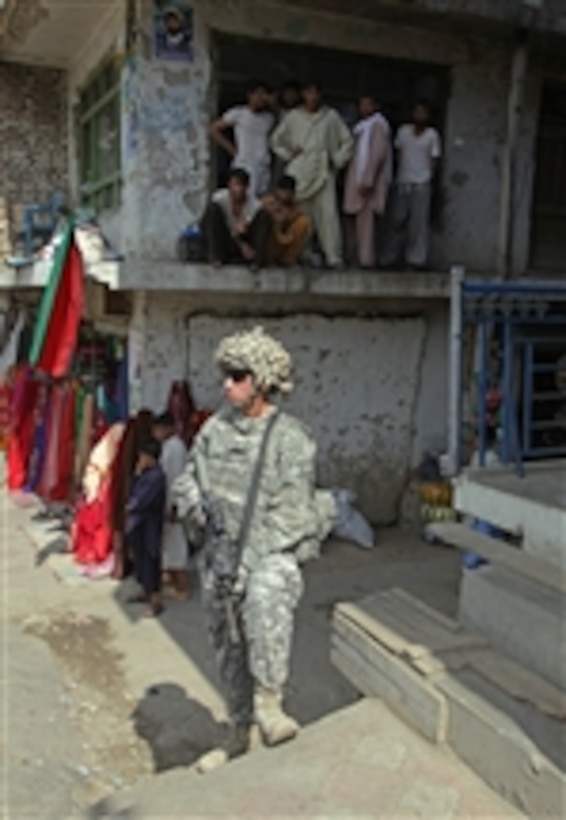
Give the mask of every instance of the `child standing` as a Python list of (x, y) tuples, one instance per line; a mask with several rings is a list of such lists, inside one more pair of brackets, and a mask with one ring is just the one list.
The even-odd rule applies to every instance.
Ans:
[(155, 419), (153, 429), (154, 438), (160, 442), (162, 449), (160, 462), (166, 478), (167, 492), (167, 500), (166, 521), (164, 526), (163, 545), (163, 572), (169, 576), (175, 596), (181, 599), (187, 599), (189, 595), (188, 554), (188, 546), (183, 526), (177, 519), (172, 489), (175, 481), (182, 475), (186, 466), (187, 458), (187, 449), (184, 442), (175, 432), (175, 423), (172, 414), (167, 412)]
[(155, 439), (149, 439), (140, 446), (127, 509), (126, 533), (133, 549), (136, 578), (143, 591), (134, 601), (148, 603), (147, 617), (158, 617), (163, 610), (161, 599), (161, 580), (162, 542), (166, 505), (166, 477), (159, 463), (161, 452), (161, 445)]

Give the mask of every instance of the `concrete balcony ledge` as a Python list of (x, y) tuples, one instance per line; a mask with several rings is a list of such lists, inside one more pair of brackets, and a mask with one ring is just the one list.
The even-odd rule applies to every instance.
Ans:
[[(112, 290), (123, 291), (144, 290), (150, 292), (180, 292), (208, 297), (212, 300), (221, 296), (229, 297), (282, 298), (295, 302), (312, 301), (363, 303), (369, 301), (447, 301), (450, 297), (450, 274), (437, 272), (369, 271), (352, 269), (340, 272), (298, 268), (290, 270), (271, 268), (253, 273), (246, 266), (228, 265), (218, 269), (206, 264), (189, 264), (172, 261), (138, 261), (130, 258), (124, 261), (106, 260), (93, 262), (85, 267), (87, 276)], [(44, 288), (46, 284), (49, 272), (49, 260), (39, 259), (30, 264), (15, 269), (5, 265), (0, 267), (0, 289)]]
[(128, 260), (121, 266), (118, 288), (122, 290), (136, 289), (197, 292), (203, 293), (286, 295), (302, 295), (307, 294), (318, 297), (392, 299), (408, 298), (419, 299), (448, 299), (450, 295), (450, 277), (448, 273), (425, 272), (400, 272), (349, 270), (340, 272), (309, 269), (299, 269), (288, 270), (272, 268), (254, 273), (244, 266), (227, 266), (217, 269), (205, 264), (184, 264), (176, 262), (155, 262)]
[[(40, 258), (28, 264), (17, 267), (10, 266), (4, 262), (0, 264), (0, 290), (25, 289), (41, 289), (46, 286), (48, 279), (51, 262), (47, 259)], [(119, 281), (120, 263), (112, 260), (100, 261), (86, 266), (86, 275), (93, 280), (112, 289), (119, 289)]]

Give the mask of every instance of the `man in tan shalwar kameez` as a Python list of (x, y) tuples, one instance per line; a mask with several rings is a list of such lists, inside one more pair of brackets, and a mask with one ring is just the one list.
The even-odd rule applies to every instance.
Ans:
[(316, 83), (309, 83), (302, 88), (303, 105), (289, 112), (273, 133), (271, 143), (272, 151), (286, 163), (286, 173), (297, 181), (296, 199), (304, 211), (311, 218), (328, 268), (340, 268), (343, 263), (343, 251), (342, 234), (337, 202), (336, 175), (349, 161), (353, 150), (353, 138), (336, 110), (323, 105), (320, 90)]
[(376, 264), (376, 235), (377, 219), (384, 214), (392, 175), (392, 151), (390, 141), (390, 127), (384, 116), (380, 113), (376, 100), (370, 95), (361, 98), (359, 106), (360, 120), (354, 129), (355, 143), (354, 155), (347, 171), (344, 193), (344, 213), (354, 218), (355, 246), (358, 263), (364, 268), (374, 268)]

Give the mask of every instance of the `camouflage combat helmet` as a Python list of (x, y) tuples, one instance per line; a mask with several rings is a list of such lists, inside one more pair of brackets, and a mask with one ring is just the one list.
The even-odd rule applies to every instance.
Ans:
[(257, 327), (250, 331), (241, 332), (225, 338), (220, 344), (215, 355), (215, 360), (218, 366), (225, 371), (232, 370), (245, 370), (253, 374), (258, 388), (264, 393), (277, 392), (287, 394), (292, 391), (293, 385), (291, 373), (292, 367), (292, 361), (290, 355), (280, 343), (264, 332), (263, 327)]

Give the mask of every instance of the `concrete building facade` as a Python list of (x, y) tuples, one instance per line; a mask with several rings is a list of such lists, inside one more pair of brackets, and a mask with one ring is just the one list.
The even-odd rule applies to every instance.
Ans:
[[(173, 62), (156, 56), (154, 24), (161, 4), (148, 0), (112, 0), (70, 8), (57, 0), (10, 0), (0, 19), (0, 90), (15, 63), (48, 65), (65, 73), (56, 95), (68, 114), (66, 136), (50, 149), (67, 170), (69, 202), (94, 207), (108, 237), (125, 258), (102, 277), (112, 288), (133, 292), (130, 337), (144, 367), (135, 402), (161, 407), (172, 379), (190, 377), (198, 404), (210, 407), (218, 399), (215, 378), (208, 365), (212, 348), (225, 331), (259, 322), (277, 332), (292, 347), (297, 364), (298, 390), (292, 407), (314, 426), (320, 445), (321, 480), (354, 488), (371, 518), (386, 523), (395, 521), (409, 473), (426, 448), (443, 448), (446, 437), (446, 397), (449, 294), (447, 270), (457, 264), (478, 275), (515, 274), (554, 268), (566, 233), (566, 208), (552, 181), (561, 162), (557, 136), (563, 126), (562, 107), (566, 75), (558, 60), (565, 27), (559, 4), (512, 3), (506, 14), (483, 2), (442, 3), (423, 0), (414, 3), (311, 0), (260, 3), (253, 0), (193, 0), (179, 4), (192, 22), (190, 60)], [(276, 83), (307, 71), (318, 75), (334, 105), (353, 103), (364, 86), (374, 88), (395, 124), (403, 121), (415, 96), (431, 98), (445, 147), (436, 197), (432, 259), (435, 274), (347, 272), (343, 274), (267, 271), (254, 276), (239, 268), (213, 272), (205, 266), (181, 264), (174, 255), (178, 236), (185, 227), (198, 221), (222, 169), (207, 136), (208, 123), (224, 106), (235, 102), (248, 75), (258, 75)]]

